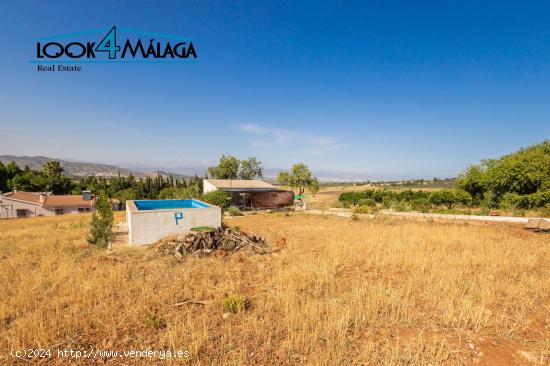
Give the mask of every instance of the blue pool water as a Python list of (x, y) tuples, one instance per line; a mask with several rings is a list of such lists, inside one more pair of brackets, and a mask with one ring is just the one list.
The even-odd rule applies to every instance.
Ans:
[(206, 208), (210, 206), (204, 203), (191, 199), (183, 199), (181, 200), (135, 200), (134, 202), (138, 210), (153, 210), (168, 209), (191, 208)]

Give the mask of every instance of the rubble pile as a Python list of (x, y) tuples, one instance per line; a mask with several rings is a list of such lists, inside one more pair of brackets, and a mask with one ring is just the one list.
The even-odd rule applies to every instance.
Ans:
[(254, 253), (264, 254), (272, 252), (271, 248), (262, 237), (251, 233), (247, 233), (236, 230), (232, 228), (220, 228), (216, 229), (210, 228), (209, 229), (193, 230), (188, 234), (184, 236), (174, 237), (168, 238), (162, 241), (157, 245), (157, 249), (168, 255), (172, 255), (178, 258), (182, 258), (187, 255), (193, 254), (206, 255), (218, 253), (220, 254), (235, 251), (248, 250)]

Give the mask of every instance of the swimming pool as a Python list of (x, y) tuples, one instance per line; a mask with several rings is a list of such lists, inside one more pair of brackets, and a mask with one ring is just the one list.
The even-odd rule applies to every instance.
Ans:
[(138, 210), (142, 211), (151, 210), (175, 209), (182, 208), (205, 208), (210, 207), (209, 205), (200, 201), (192, 199), (182, 199), (178, 200), (133, 200)]
[(176, 235), (184, 235), (190, 231), (193, 227), (208, 226), (216, 228), (221, 226), (221, 208), (195, 199), (176, 199), (172, 200), (130, 200), (126, 201), (126, 219), (128, 230), (128, 239), (131, 244), (152, 244), (165, 237)]

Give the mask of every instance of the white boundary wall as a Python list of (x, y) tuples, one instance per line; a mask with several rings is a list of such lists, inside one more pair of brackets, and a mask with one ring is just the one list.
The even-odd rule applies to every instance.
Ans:
[(207, 193), (209, 192), (218, 190), (218, 188), (217, 188), (206, 179), (204, 179), (203, 182), (203, 193)]
[[(464, 215), (430, 213), (408, 212), (398, 212), (386, 210), (381, 210), (377, 215), (397, 216), (401, 217), (412, 218), (439, 219), (469, 221), (498, 222), (502, 222), (520, 224), (525, 224), (532, 219), (539, 219), (548, 220), (543, 218), (523, 217), (499, 216)], [(305, 211), (306, 213), (317, 214), (329, 214), (344, 217), (349, 217), (353, 215), (353, 211), (351, 209), (339, 208), (331, 208), (327, 210), (318, 210), (314, 209)], [(371, 218), (377, 217), (375, 214), (359, 214), (359, 216), (367, 216)]]
[[(208, 226), (217, 228), (221, 226), (221, 211), (220, 207), (208, 204), (198, 200), (194, 200), (208, 205), (208, 207), (200, 208), (184, 208), (149, 210), (138, 210), (133, 200), (126, 201), (126, 218), (128, 229), (129, 243), (141, 245), (150, 244), (154, 243), (167, 236), (188, 233), (192, 228), (202, 226)], [(183, 218), (176, 220), (176, 215), (180, 216), (180, 212)]]

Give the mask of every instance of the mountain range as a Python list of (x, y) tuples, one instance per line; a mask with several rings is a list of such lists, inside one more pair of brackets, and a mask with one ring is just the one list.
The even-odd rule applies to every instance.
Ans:
[(119, 175), (126, 176), (132, 174), (137, 177), (145, 177), (146, 175), (155, 176), (160, 173), (163, 177), (171, 174), (176, 178), (180, 178), (184, 175), (173, 172), (168, 172), (160, 170), (151, 170), (145, 171), (135, 170), (113, 165), (101, 163), (96, 163), (76, 161), (72, 161), (41, 156), (25, 156), (3, 155), (0, 158), (1, 163), (7, 164), (13, 161), (21, 168), (27, 166), (33, 170), (41, 170), (45, 163), (49, 161), (59, 161), (66, 174), (73, 177), (81, 177), (93, 175), (96, 176), (111, 177)]
[[(182, 166), (176, 167), (154, 166), (139, 164), (119, 164), (118, 166), (102, 163), (96, 163), (53, 158), (44, 156), (28, 156), (0, 155), (0, 161), (6, 164), (13, 161), (21, 168), (27, 166), (31, 169), (36, 170), (40, 170), (46, 162), (54, 160), (59, 161), (66, 174), (75, 177), (82, 177), (91, 175), (109, 177), (120, 175), (127, 177), (130, 173), (137, 177), (152, 176), (159, 174), (163, 176), (167, 176), (171, 174), (176, 178), (189, 177), (194, 175), (203, 176), (207, 170), (207, 166)], [(360, 173), (333, 171), (322, 170), (312, 172), (320, 181), (327, 182), (339, 182), (362, 181), (369, 179), (366, 174)], [(278, 173), (284, 169), (272, 168), (264, 168), (263, 172), (265, 180), (274, 180)]]

